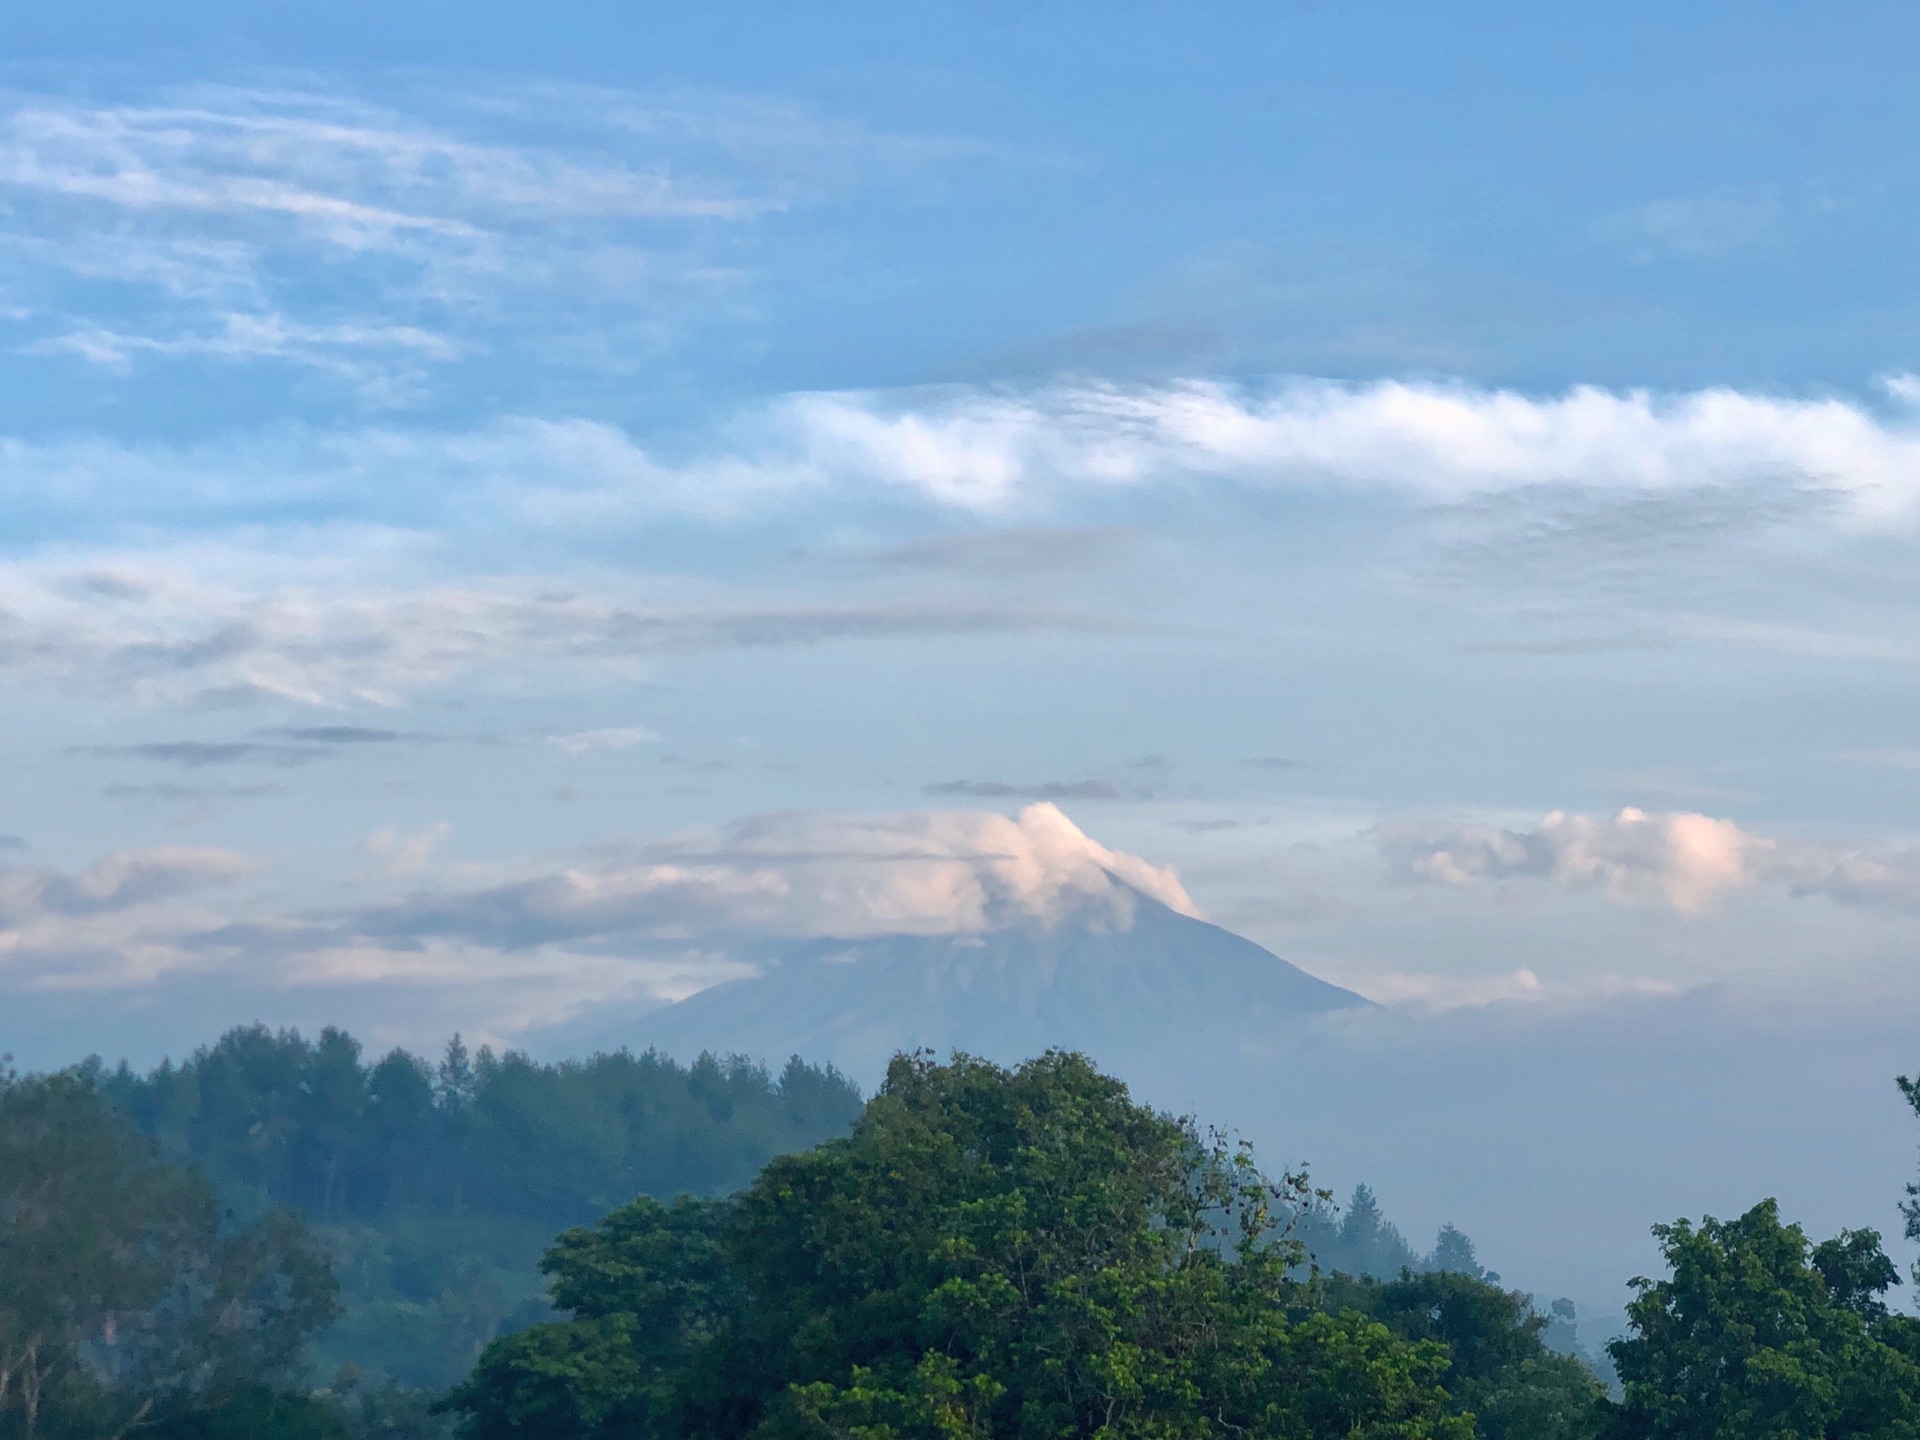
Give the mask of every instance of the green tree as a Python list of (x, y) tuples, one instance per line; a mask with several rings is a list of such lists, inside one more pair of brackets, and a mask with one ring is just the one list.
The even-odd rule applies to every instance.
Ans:
[(1358, 1310), (1378, 1319), (1401, 1339), (1444, 1344), (1448, 1362), (1440, 1377), (1453, 1413), (1474, 1415), (1483, 1440), (1581, 1440), (1598, 1434), (1604, 1418), (1602, 1387), (1587, 1368), (1574, 1357), (1552, 1353), (1542, 1341), (1549, 1321), (1535, 1311), (1529, 1297), (1460, 1271), (1433, 1270), (1382, 1283), (1336, 1275), (1323, 1279), (1324, 1304), (1335, 1310)]
[[(1920, 1183), (1910, 1182), (1906, 1187), (1907, 1199), (1900, 1205), (1905, 1221), (1904, 1233), (1907, 1240), (1920, 1241)], [(1916, 1114), (1920, 1116), (1920, 1076), (1912, 1077), (1902, 1076), (1897, 1078), (1896, 1084)], [(1920, 1259), (1913, 1266), (1912, 1277), (1916, 1285), (1920, 1285)]]
[(538, 1326), (490, 1346), (472, 1378), (448, 1399), (476, 1440), (538, 1435), (553, 1440), (633, 1434), (694, 1437), (1130, 1437), (1274, 1436), (1294, 1440), (1470, 1440), (1472, 1419), (1444, 1413), (1444, 1344), (1403, 1339), (1371, 1316), (1316, 1310), (1311, 1288), (1288, 1276), (1304, 1256), (1277, 1223), (1313, 1198), (1302, 1177), (1265, 1178), (1245, 1151), (1143, 1108), (1080, 1056), (1054, 1053), (1010, 1071), (962, 1056), (945, 1065), (900, 1056), (850, 1137), (771, 1162), (750, 1188), (728, 1203), (636, 1204), (561, 1240), (545, 1262), (570, 1321)]
[(332, 1276), (295, 1216), (279, 1211), (244, 1229), (223, 1234), (213, 1193), (200, 1176), (156, 1160), (151, 1146), (102, 1100), (90, 1076), (72, 1073), (23, 1079), (0, 1072), (0, 1431), (31, 1440), (41, 1434), (119, 1435), (135, 1424), (188, 1429), (245, 1397), (250, 1405), (288, 1394), (299, 1379), (305, 1342), (336, 1310)]
[(1799, 1227), (1781, 1222), (1775, 1201), (1767, 1200), (1735, 1220), (1680, 1221), (1654, 1228), (1672, 1275), (1666, 1280), (1635, 1279), (1638, 1296), (1628, 1307), (1632, 1334), (1609, 1345), (1625, 1390), (1618, 1416), (1621, 1434), (1640, 1440), (1820, 1440), (1909, 1440), (1920, 1431), (1920, 1341), (1914, 1319), (1888, 1315), (1879, 1297), (1897, 1277), (1872, 1231), (1851, 1232), (1813, 1248)]
[(294, 1030), (236, 1028), (182, 1061), (138, 1075), (129, 1067), (89, 1070), (101, 1090), (173, 1161), (204, 1171), (227, 1212), (253, 1219), (280, 1205), (298, 1209), (321, 1230), (341, 1280), (345, 1313), (315, 1343), (329, 1373), (347, 1364), (364, 1377), (363, 1399), (388, 1382), (438, 1393), (470, 1372), (483, 1346), (499, 1335), (552, 1316), (538, 1258), (555, 1231), (590, 1222), (637, 1195), (724, 1194), (745, 1185), (769, 1157), (845, 1133), (862, 1108), (859, 1090), (834, 1070), (792, 1060), (776, 1074), (742, 1059), (701, 1056), (685, 1067), (653, 1052), (600, 1054), (584, 1060), (542, 1065), (519, 1053), (470, 1052), (457, 1035), (437, 1063), (397, 1050), (367, 1064), (358, 1041), (334, 1028), (310, 1041)]

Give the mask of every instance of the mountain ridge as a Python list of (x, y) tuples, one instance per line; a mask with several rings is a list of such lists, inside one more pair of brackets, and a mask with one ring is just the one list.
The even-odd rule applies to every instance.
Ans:
[(961, 935), (806, 940), (766, 949), (760, 975), (724, 982), (592, 1038), (687, 1057), (702, 1051), (746, 1054), (776, 1066), (793, 1053), (825, 1061), (870, 1086), (898, 1050), (963, 1051), (1009, 1062), (1052, 1048), (1083, 1049), (1097, 1060), (1117, 1064), (1143, 1047), (1211, 1040), (1216, 1048), (1259, 1040), (1330, 1012), (1367, 1007), (1373, 1002), (1303, 971), (1252, 941), (1127, 887), (1130, 913), (1126, 925), (1083, 918)]

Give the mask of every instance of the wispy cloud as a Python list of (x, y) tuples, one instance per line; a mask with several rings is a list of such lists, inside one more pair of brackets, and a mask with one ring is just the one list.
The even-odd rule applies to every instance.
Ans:
[(1609, 228), (1630, 235), (1642, 260), (1664, 254), (1693, 259), (1711, 259), (1751, 245), (1779, 225), (1787, 208), (1779, 186), (1761, 186), (1718, 190), (1706, 195), (1650, 201), (1624, 215), (1615, 217)]
[(275, 744), (247, 741), (163, 741), (116, 746), (102, 745), (85, 747), (82, 752), (98, 758), (129, 758), (173, 764), (194, 769), (250, 763), (267, 763), (284, 766), (304, 765), (324, 756), (328, 752), (320, 746)]
[[(0, 669), (39, 674), (90, 691), (109, 691), (147, 702), (178, 703), (206, 697), (270, 696), (315, 706), (381, 705), (503, 665), (541, 665), (551, 677), (622, 668), (656, 657), (852, 640), (884, 640), (1056, 630), (1114, 634), (1128, 627), (1102, 617), (963, 602), (901, 600), (844, 603), (709, 601), (704, 605), (668, 605), (613, 593), (556, 592), (545, 586), (487, 581), (400, 591), (362, 589), (320, 574), (302, 588), (215, 586), (174, 571), (150, 570), (103, 591), (57, 572), (0, 567), (6, 586), (0, 612)], [(149, 742), (129, 753), (191, 765), (268, 760), (292, 765), (314, 759), (347, 740), (319, 738), (328, 727), (308, 727), (281, 740)], [(140, 604), (126, 604), (126, 587), (138, 589)]]
[(410, 877), (420, 875), (428, 869), (435, 852), (452, 831), (448, 822), (440, 821), (413, 829), (387, 825), (372, 832), (364, 842), (365, 849), (377, 862), (383, 875), (390, 877)]
[(1125, 793), (1113, 782), (1097, 779), (1019, 783), (990, 780), (954, 780), (927, 784), (923, 788), (925, 794), (937, 796), (965, 796), (990, 799), (1083, 800), (1116, 800), (1125, 798)]
[(620, 315), (655, 327), (674, 310), (673, 294), (706, 297), (738, 278), (720, 237), (856, 176), (910, 174), (963, 153), (946, 141), (879, 135), (776, 100), (690, 94), (660, 99), (604, 91), (497, 89), (482, 95), (422, 92), (388, 105), (319, 80), (289, 88), (198, 85), (123, 104), (17, 92), (0, 100), (0, 196), (7, 201), (0, 251), (13, 269), (33, 352), (71, 354), (123, 372), (145, 360), (281, 361), (334, 372), (384, 404), (407, 399), (427, 371), (494, 343), (569, 331), (564, 317), (593, 306), (602, 325)]
[(659, 743), (661, 736), (649, 728), (641, 726), (617, 726), (552, 735), (547, 742), (564, 753), (575, 756), (624, 751), (643, 745)]

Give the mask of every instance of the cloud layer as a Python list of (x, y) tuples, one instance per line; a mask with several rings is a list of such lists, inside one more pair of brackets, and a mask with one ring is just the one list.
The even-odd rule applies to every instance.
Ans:
[(221, 970), (270, 986), (363, 983), (492, 986), (513, 1011), (496, 1019), (507, 1026), (550, 1011), (516, 993), (543, 973), (570, 1004), (636, 987), (682, 994), (742, 971), (730, 949), (789, 938), (972, 934), (1013, 926), (1076, 922), (1126, 927), (1142, 893), (1189, 914), (1193, 904), (1173, 871), (1097, 843), (1052, 805), (1038, 803), (1011, 817), (970, 810), (875, 815), (794, 813), (757, 817), (669, 845), (611, 846), (559, 867), (524, 866), (513, 877), (475, 880), (472, 868), (438, 871), (433, 858), (449, 827), (377, 830), (364, 844), (382, 877), (431, 886), (344, 912), (237, 914), (181, 905), (182, 896), (250, 874), (258, 867), (229, 850), (178, 848), (116, 853), (75, 877), (34, 866), (0, 867), (0, 972), (17, 985), (119, 987), (144, 984), (177, 972)]
[[(537, 666), (551, 679), (593, 670), (630, 673), (647, 660), (722, 650), (773, 648), (838, 640), (878, 640), (1060, 630), (1110, 633), (1127, 627), (1102, 618), (962, 600), (864, 600), (841, 603), (704, 594), (698, 601), (650, 596), (646, 585), (602, 581), (596, 594), (501, 578), (400, 589), (343, 580), (316, 566), (309, 584), (203, 580), (177, 565), (124, 564), (80, 568), (0, 565), (0, 667), (67, 684), (84, 693), (114, 693), (147, 705), (265, 696), (312, 706), (390, 705), (481, 671), (510, 666), (521, 684)], [(297, 763), (324, 753), (317, 744), (250, 744), (244, 755), (227, 747), (145, 745), (152, 756), (192, 764), (251, 757)]]
[(851, 938), (889, 934), (970, 934), (1023, 924), (1053, 925), (1072, 917), (1123, 926), (1131, 922), (1134, 890), (1190, 914), (1195, 907), (1173, 872), (1092, 841), (1053, 804), (1029, 805), (1012, 818), (979, 811), (925, 811), (876, 816), (807, 813), (779, 814), (741, 821), (708, 838), (610, 853), (591, 862), (475, 890), (424, 894), (357, 913), (347, 923), (367, 936), (450, 936), (507, 949), (559, 942), (684, 940), (704, 933)]
[(1516, 830), (1484, 825), (1465, 826), (1431, 837), (1390, 827), (1382, 832), (1382, 846), (1404, 878), (1461, 887), (1488, 882), (1541, 880), (1572, 890), (1595, 890), (1626, 904), (1662, 901), (1683, 914), (1698, 914), (1733, 892), (1750, 888), (1906, 913), (1920, 913), (1920, 852), (1769, 838), (1747, 832), (1732, 821), (1690, 812), (1651, 813), (1628, 807), (1609, 817), (1552, 812), (1531, 829)]
[(800, 479), (840, 475), (910, 489), (949, 506), (986, 512), (1016, 508), (1060, 487), (1095, 489), (1212, 477), (1260, 487), (1314, 485), (1352, 486), (1447, 500), (1536, 486), (1638, 490), (1788, 482), (1842, 491), (1861, 516), (1909, 519), (1920, 496), (1920, 429), (1907, 405), (1913, 387), (1903, 380), (1891, 387), (1901, 409), (1891, 418), (1840, 399), (1800, 399), (1715, 389), (1668, 395), (1582, 386), (1554, 396), (1392, 380), (1361, 384), (1296, 379), (1250, 390), (1204, 380), (1157, 387), (1061, 386), (1024, 394), (972, 390), (796, 396), (772, 410), (766, 421), (783, 439), (782, 453), (756, 466)]
[(201, 968), (190, 951), (195, 938), (223, 922), (218, 913), (183, 902), (196, 891), (236, 883), (259, 868), (237, 852), (213, 847), (172, 846), (115, 852), (73, 876), (37, 864), (0, 866), (0, 975), (41, 988), (101, 988), (146, 983), (183, 968)]

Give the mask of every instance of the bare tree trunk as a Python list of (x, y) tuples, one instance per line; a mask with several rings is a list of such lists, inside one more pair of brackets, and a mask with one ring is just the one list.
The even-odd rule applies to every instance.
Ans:
[(35, 1440), (42, 1386), (50, 1367), (43, 1371), (38, 1364), (40, 1337), (35, 1337), (24, 1347), (20, 1372), (21, 1399), (25, 1420), (23, 1432), (24, 1440)]
[(123, 1440), (126, 1435), (143, 1421), (151, 1411), (153, 1404), (152, 1398), (144, 1399), (134, 1414), (121, 1428), (108, 1438), (108, 1440)]

